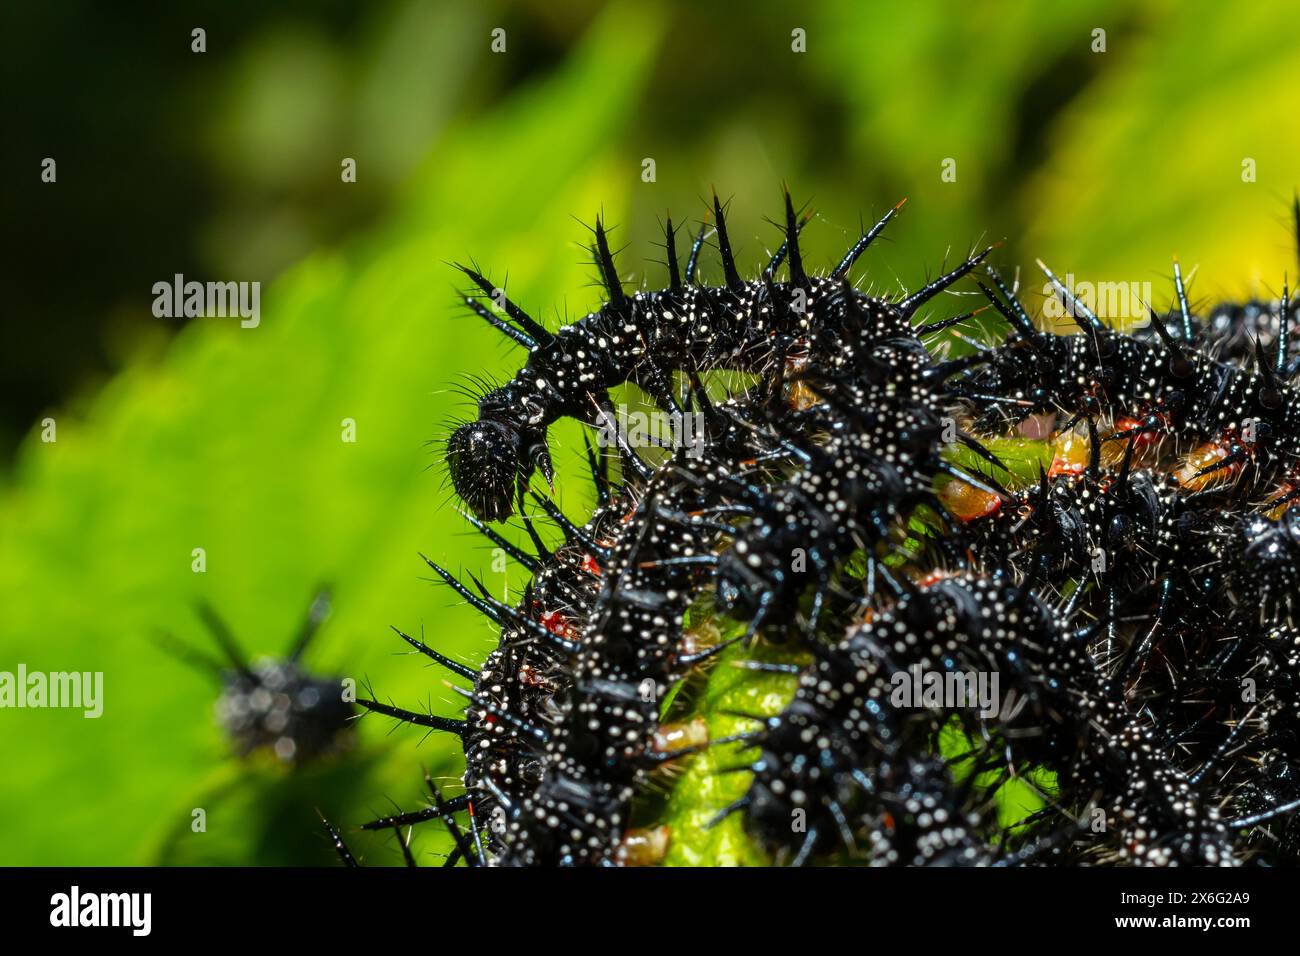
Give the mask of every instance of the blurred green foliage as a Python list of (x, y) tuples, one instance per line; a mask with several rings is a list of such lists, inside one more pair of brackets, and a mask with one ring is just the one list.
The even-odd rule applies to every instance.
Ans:
[[(286, 646), (317, 581), (333, 583), (336, 611), (307, 657), (314, 670), (371, 679), (381, 698), (453, 714), (459, 699), (385, 628), (391, 623), (475, 664), (495, 642), (492, 629), (444, 588), (431, 587), (416, 552), (478, 572), (497, 591), (522, 584), (519, 568), (500, 575), (447, 496), (436, 443), (467, 403), (451, 387), (466, 374), (508, 376), (520, 355), (456, 304), (452, 260), (476, 259), (528, 309), (549, 322), (578, 317), (600, 301), (582, 243), (597, 211), (617, 225), (624, 276), (657, 285), (658, 222), (698, 217), (712, 184), (733, 199), (731, 233), (742, 262), (756, 264), (780, 235), (761, 218), (776, 215), (781, 181), (820, 212), (806, 233), (806, 262), (832, 262), (867, 220), (907, 195), (905, 212), (860, 269), (881, 292), (918, 282), (980, 241), (1001, 240), (1000, 265), (1023, 266), (1037, 256), (1084, 279), (1152, 282), (1162, 307), (1171, 254), (1200, 269), (1194, 291), (1201, 297), (1277, 287), (1296, 259), (1284, 216), (1300, 172), (1294, 77), (1300, 58), (1278, 6), (1148, 3), (1087, 5), (827, 2), (805, 12), (778, 5), (669, 4), (543, 5), (507, 11), (466, 3), (396, 5), (394, 28), (372, 47), (385, 66), (353, 89), (300, 32), (251, 37), (241, 79), (226, 92), (212, 149), (235, 171), (249, 154), (270, 148), (272, 164), (248, 176), (291, 179), (315, 151), (359, 156), (359, 174), (404, 178), (382, 223), (310, 255), (262, 292), (262, 326), (244, 331), (233, 320), (196, 319), (164, 348), (139, 343), (126, 369), (98, 390), (55, 410), (57, 442), (29, 433), (0, 492), (0, 669), (104, 671), (104, 717), (54, 710), (0, 711), (0, 864), (301, 863), (330, 861), (314, 810), (345, 826), (420, 800), (422, 764), (440, 779), (458, 775), (458, 742), (366, 717), (353, 755), (295, 775), (229, 759), (210, 715), (216, 687), (159, 651), (149, 639), (163, 629), (196, 646), (207, 640), (192, 610), (199, 597), (219, 607), (251, 650), (270, 654)], [(486, 104), (462, 78), (508, 66), (533, 43), (563, 54)], [(574, 426), (556, 428), (560, 502), (576, 517), (589, 506)], [(391, 835), (347, 835), (369, 863), (399, 860)], [(393, 110), (389, 89), (417, 84), (413, 111)], [(348, 202), (340, 184), (310, 190), (310, 204)], [(508, 52), (491, 54), (489, 28), (508, 24)], [(190, 831), (193, 808), (208, 810), (207, 832)], [(807, 30), (807, 53), (791, 52), (792, 29)], [(336, 124), (341, 88), (356, 122)], [(195, 547), (207, 550), (207, 573), (190, 571)], [(1242, 182), (1242, 159), (1255, 159), (1258, 182)], [(952, 296), (935, 314), (961, 312), (967, 300)], [(356, 443), (340, 440), (345, 418), (356, 420)], [(1095, 28), (1106, 29), (1106, 53), (1092, 53)], [(643, 159), (655, 159), (656, 182), (642, 182)], [(431, 31), (440, 54), (430, 61), (421, 34)], [(939, 178), (946, 158), (956, 160), (956, 182)], [(137, 317), (147, 325), (150, 299), (141, 290)], [(749, 860), (737, 847), (705, 859)], [(332, 125), (362, 133), (308, 136)], [(417, 843), (429, 863), (443, 844)], [(238, 220), (221, 242), (238, 245)]]

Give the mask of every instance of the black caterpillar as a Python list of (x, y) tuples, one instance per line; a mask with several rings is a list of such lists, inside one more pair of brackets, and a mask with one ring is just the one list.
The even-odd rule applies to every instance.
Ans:
[[(992, 851), (1001, 834), (989, 820), (958, 811), (962, 804), (950, 774), (928, 771), (931, 799), (924, 814), (909, 800), (901, 816), (895, 794), (918, 788), (911, 778), (915, 753), (925, 750), (952, 719), (963, 721), (974, 748), (962, 757), (981, 771), (1000, 770), (1006, 777), (1022, 766), (1051, 766), (1057, 771), (1056, 816), (1033, 828), (1037, 836), (1009, 858), (1012, 862), (1114, 853), (1127, 863), (1219, 864), (1231, 860), (1231, 850), (1215, 807), (1187, 815), (1182, 810), (1205, 800), (1160, 752), (1171, 744), (1123, 706), (1122, 695), (1085, 650), (1091, 628), (1073, 628), (1067, 616), (1043, 605), (1026, 586), (961, 575), (908, 591), (890, 610), (851, 631), (847, 639), (804, 674), (794, 702), (759, 733), (761, 751), (750, 792), (733, 809), (747, 809), (752, 824), (769, 843), (790, 843), (790, 813), (805, 807), (812, 816), (804, 836), (795, 838), (795, 864), (839, 840), (847, 853), (866, 852), (868, 862), (898, 865), (1007, 862)], [(901, 710), (889, 703), (892, 678), (912, 667), (952, 674), (975, 672), (1000, 675), (1005, 706), (994, 720), (974, 710)], [(1100, 850), (1095, 841), (1082, 840), (1069, 808), (1093, 804), (1097, 794), (1110, 795), (1096, 810), (1117, 839)], [(811, 734), (822, 742), (823, 759), (808, 762), (802, 742)], [(866, 846), (858, 846), (863, 832), (871, 836)]]
[[(1292, 476), (1300, 456), (1300, 395), (1288, 384), (1290, 323), (1283, 323), (1273, 355), (1257, 348), (1254, 373), (1199, 348), (1180, 279), (1177, 287), (1182, 321), (1190, 339), (1175, 338), (1162, 318), (1152, 314), (1152, 338), (1128, 336), (1108, 328), (1049, 272), (1066, 308), (1082, 329), (1079, 335), (1057, 336), (1037, 331), (1021, 305), (1011, 295), (1008, 307), (997, 293), (983, 286), (992, 303), (1012, 322), (1015, 332), (957, 387), (957, 391), (989, 406), (980, 417), (983, 427), (993, 427), (1000, 417), (1015, 422), (1034, 414), (1049, 412), (1068, 416), (1072, 424), (1085, 416), (1119, 412), (1137, 422), (1111, 436), (1112, 441), (1147, 435), (1170, 440), (1186, 451), (1196, 446), (1205, 462), (1192, 459), (1181, 481), (1191, 486), (1224, 479), (1247, 484), (1246, 494)], [(1284, 291), (1280, 313), (1290, 316), (1289, 298)]]
[(299, 631), (284, 658), (265, 658), (249, 662), (224, 620), (208, 604), (199, 604), (198, 612), (225, 657), (225, 663), (166, 637), (162, 644), (167, 651), (220, 680), (221, 693), (216, 706), (218, 720), (240, 758), (265, 749), (285, 765), (299, 765), (346, 748), (356, 711), (347, 698), (342, 679), (315, 677), (303, 669), (299, 661), (330, 611), (329, 593), (323, 590), (313, 599)]
[[(692, 245), (685, 271), (680, 274), (676, 256), (676, 231), (669, 217), (664, 235), (670, 279), (667, 289), (628, 296), (623, 290), (602, 223), (597, 219), (592, 252), (609, 300), (603, 308), (552, 334), (474, 269), (461, 267), (485, 294), (502, 303), (504, 319), (470, 296), (464, 301), (480, 316), (530, 351), (524, 367), (510, 382), (485, 394), (478, 402), (479, 420), (458, 427), (448, 443), (447, 459), (455, 490), (484, 521), (510, 517), (517, 491), (520, 501), (534, 469), (554, 480), (545, 429), (565, 415), (594, 423), (613, 413), (608, 389), (628, 381), (645, 389), (666, 411), (682, 412), (670, 383), (673, 372), (701, 373), (718, 367), (771, 375), (774, 365), (796, 357), (796, 345), (830, 356), (841, 346), (853, 351), (859, 332), (868, 331), (875, 340), (914, 335), (907, 320), (919, 307), (975, 267), (984, 255), (974, 257), (948, 274), (892, 304), (862, 296), (846, 282), (851, 267), (898, 211), (897, 205), (859, 239), (827, 277), (807, 275), (796, 242), (801, 225), (786, 194), (786, 239), (765, 267), (760, 280), (742, 281), (734, 262), (721, 203), (714, 195), (713, 210), (726, 285), (713, 287), (697, 284), (698, 257), (706, 234), (703, 228)], [(773, 274), (789, 255), (789, 281), (777, 282)]]
[[(975, 315), (911, 323), (918, 310), (983, 262), (987, 249), (897, 302), (863, 295), (847, 281), (848, 270), (899, 209), (894, 206), (825, 277), (806, 273), (797, 239), (805, 223), (786, 194), (783, 242), (755, 280), (741, 281), (716, 195), (712, 208), (725, 285), (700, 286), (696, 270), (708, 227), (699, 232), (679, 273), (674, 225), (665, 226), (669, 288), (626, 295), (598, 220), (592, 253), (608, 297), (605, 307), (551, 334), (472, 269), (463, 270), (505, 315), (467, 297), (470, 309), (530, 351), (518, 376), (480, 398), (478, 420), (456, 429), (446, 450), (451, 476), (477, 527), (535, 575), (514, 607), (434, 566), (440, 577), (502, 628), (500, 646), (476, 673), (403, 634), (405, 640), (473, 685), (464, 719), (416, 713), (368, 699), (365, 708), (461, 737), (466, 753), (465, 794), (366, 825), (379, 830), (437, 818), (453, 835), (452, 863), (530, 865), (656, 862), (669, 836), (634, 829), (636, 803), (657, 768), (714, 745), (756, 748), (750, 792), (728, 810), (780, 862), (857, 861), (883, 865), (1212, 864), (1291, 860), (1299, 842), (1290, 821), (1300, 794), (1295, 758), (1297, 662), (1290, 595), (1300, 578), (1300, 527), (1289, 508), (1300, 496), (1300, 412), (1294, 403), (1291, 298), (1194, 314), (1177, 268), (1174, 308), (1131, 336), (1109, 329), (1048, 272), (1080, 333), (1044, 334), (993, 268), (979, 287), (1012, 331), (955, 359), (923, 341)], [(589, 522), (575, 523), (528, 487), (533, 473), (554, 480), (546, 428), (565, 415), (596, 425), (613, 415), (608, 389), (630, 381), (669, 412), (703, 417), (703, 455), (674, 454), (652, 466), (619, 439), (620, 478), (608, 477), (605, 452), (588, 454), (600, 501)], [(753, 731), (723, 741), (660, 723), (663, 694), (733, 642), (784, 641), (813, 655), (792, 702)], [(993, 714), (938, 701), (901, 709), (886, 700), (899, 674), (997, 675), (1004, 696)], [(1009, 470), (991, 445), (1033, 415), (1049, 421), (1057, 462), (1019, 489), (1003, 487)], [(1004, 827), (990, 797), (1003, 782), (1046, 773), (1042, 811)], [(701, 598), (741, 625), (733, 637), (701, 646), (682, 621)], [(758, 382), (725, 402), (711, 400), (703, 377), (715, 368), (752, 373)], [(546, 548), (526, 510), (530, 497), (565, 534), (560, 548)], [(536, 553), (517, 548), (487, 524), (521, 514)], [(940, 739), (957, 730), (969, 746), (945, 757)]]

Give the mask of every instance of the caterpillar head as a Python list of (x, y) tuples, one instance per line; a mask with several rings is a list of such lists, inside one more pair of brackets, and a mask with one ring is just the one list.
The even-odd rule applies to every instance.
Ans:
[(507, 518), (513, 513), (513, 499), (520, 469), (518, 433), (505, 422), (482, 420), (463, 424), (454, 431), (447, 445), (447, 461), (454, 489), (478, 518), (488, 521), (499, 521)]
[(549, 484), (553, 482), (553, 471), (544, 433), (525, 427), (521, 427), (507, 419), (485, 417), (477, 421), (465, 423), (454, 431), (447, 445), (447, 462), (455, 491), (482, 521), (502, 521), (512, 516), (516, 491), (524, 488), (535, 469), (540, 469)]

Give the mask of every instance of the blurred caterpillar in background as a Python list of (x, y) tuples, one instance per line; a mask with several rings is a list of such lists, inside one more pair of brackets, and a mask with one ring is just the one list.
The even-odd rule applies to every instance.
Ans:
[(322, 589), (314, 598), (300, 629), (283, 659), (267, 657), (250, 662), (238, 645), (230, 628), (211, 606), (202, 602), (197, 610), (225, 658), (223, 662), (165, 636), (163, 648), (220, 681), (221, 692), (216, 705), (217, 718), (238, 756), (245, 757), (264, 749), (285, 765), (300, 765), (346, 748), (350, 743), (352, 723), (356, 715), (341, 678), (315, 676), (306, 671), (299, 662), (330, 610), (330, 594)]

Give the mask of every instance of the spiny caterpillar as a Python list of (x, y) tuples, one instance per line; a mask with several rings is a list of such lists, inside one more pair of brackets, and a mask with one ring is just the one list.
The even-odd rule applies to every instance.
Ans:
[[(898, 211), (897, 205), (859, 239), (827, 277), (806, 274), (796, 242), (801, 225), (789, 201), (786, 207), (787, 237), (756, 280), (742, 281), (732, 255), (722, 206), (715, 195), (713, 211), (726, 284), (715, 287), (698, 284), (696, 272), (706, 233), (702, 228), (691, 247), (684, 273), (678, 272), (675, 226), (667, 219), (665, 240), (670, 282), (668, 288), (627, 296), (615, 267), (603, 223), (597, 218), (592, 252), (610, 301), (599, 310), (552, 334), (474, 269), (461, 269), (487, 295), (502, 303), (504, 319), (470, 296), (464, 300), (471, 309), (530, 352), (525, 365), (511, 381), (481, 396), (478, 421), (458, 427), (448, 443), (447, 460), (455, 490), (481, 519), (498, 521), (511, 516), (516, 493), (521, 497), (535, 469), (550, 483), (554, 473), (546, 437), (546, 427), (565, 415), (593, 423), (614, 412), (608, 389), (629, 382), (642, 387), (669, 412), (683, 412), (671, 384), (672, 373), (698, 373), (720, 368), (768, 374), (803, 351), (820, 349), (829, 357), (836, 346), (851, 349), (862, 334), (880, 340), (913, 334), (907, 321), (919, 307), (977, 265), (983, 254), (894, 304), (861, 295), (846, 282), (850, 268)], [(789, 281), (777, 282), (774, 273), (789, 255)]]
[(284, 658), (263, 658), (250, 662), (238, 645), (229, 626), (209, 604), (199, 603), (198, 612), (225, 658), (223, 662), (165, 636), (161, 642), (165, 650), (221, 681), (221, 693), (216, 706), (217, 718), (240, 758), (264, 749), (285, 765), (301, 765), (346, 747), (356, 712), (346, 696), (340, 678), (322, 678), (308, 673), (299, 662), (330, 610), (329, 593), (321, 590), (312, 601), (305, 618)]
[[(1290, 346), (1295, 316), (1290, 296), (1194, 314), (1177, 268), (1173, 309), (1131, 334), (1109, 328), (1043, 266), (1079, 332), (1065, 337), (1044, 332), (992, 266), (977, 286), (1010, 329), (1002, 341), (935, 338), (979, 313), (915, 321), (922, 308), (985, 261), (987, 248), (915, 291), (888, 300), (858, 291), (848, 272), (900, 208), (892, 207), (825, 276), (807, 272), (799, 247), (802, 217), (786, 194), (783, 242), (754, 280), (741, 279), (716, 195), (711, 210), (725, 283), (709, 287), (697, 277), (707, 221), (679, 268), (673, 222), (666, 225), (667, 288), (626, 294), (599, 219), (591, 251), (607, 297), (602, 308), (552, 333), (471, 268), (463, 271), (501, 310), (465, 298), (475, 313), (530, 352), (517, 376), (480, 397), (477, 420), (456, 428), (446, 450), (452, 480), (474, 526), (534, 576), (513, 605), (429, 562), (443, 580), (502, 629), (498, 646), (476, 672), (403, 633), (407, 642), (469, 684), (463, 719), (362, 699), (365, 709), (460, 737), (466, 754), (465, 793), (365, 825), (378, 831), (438, 819), (455, 842), (449, 865), (610, 865), (659, 863), (675, 835), (645, 809), (664, 769), (726, 746), (751, 784), (712, 824), (734, 817), (772, 862), (894, 865), (1193, 864), (1295, 862), (1300, 658), (1290, 595), (1300, 578), (1300, 418)], [(574, 521), (529, 486), (534, 472), (554, 482), (547, 427), (566, 416), (597, 426), (614, 415), (609, 389), (632, 383), (668, 412), (702, 417), (703, 453), (645, 460), (621, 438), (588, 455), (599, 503), (588, 521)], [(794, 695), (741, 732), (713, 739), (675, 688), (700, 684), (716, 662), (798, 677)], [(1051, 466), (1017, 476), (1002, 459), (1032, 419)], [(1037, 790), (1039, 809), (1006, 821), (997, 796), (1009, 780)], [(753, 384), (720, 401), (705, 381), (716, 370), (747, 372)], [(519, 512), (534, 547), (525, 551), (490, 526)], [(548, 548), (536, 530), (531, 501), (564, 533), (563, 544)], [(995, 685), (997, 706), (973, 708), (961, 688)], [(782, 663), (745, 659), (759, 644), (791, 650)], [(935, 691), (899, 700), (909, 680)]]

